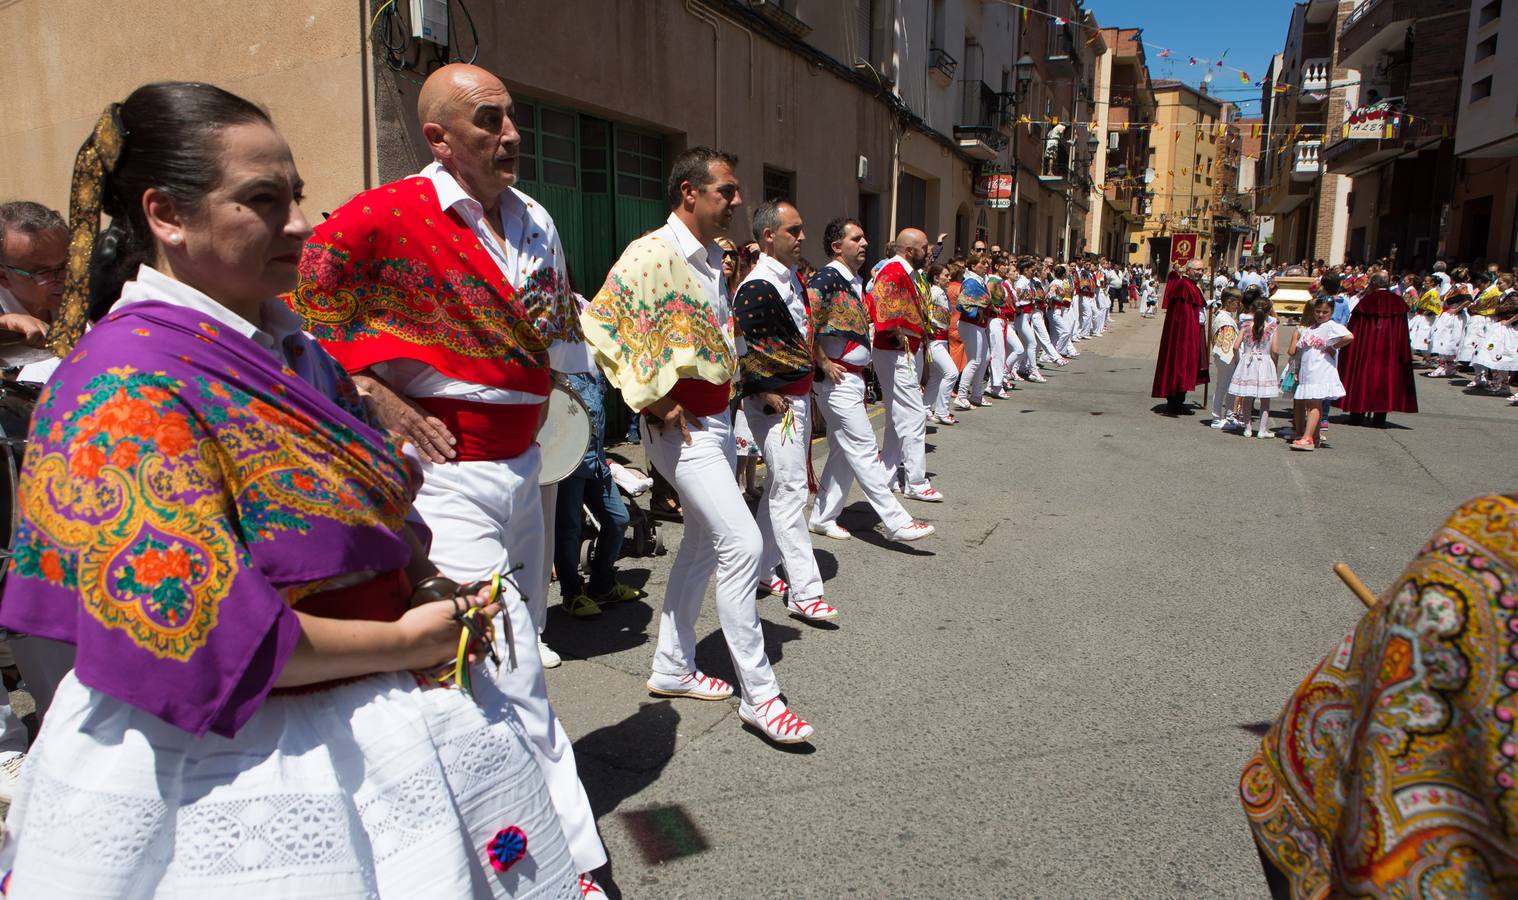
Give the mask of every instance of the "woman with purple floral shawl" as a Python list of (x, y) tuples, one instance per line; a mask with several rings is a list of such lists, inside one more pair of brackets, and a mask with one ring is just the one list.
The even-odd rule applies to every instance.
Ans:
[[(37, 404), (18, 500), (23, 515), (0, 608), (0, 626), (77, 645), (77, 668), (63, 682), (25, 766), (0, 849), (1, 891), (8, 897), (561, 897), (578, 895), (576, 876), (540, 773), (493, 678), (472, 678), (473, 696), (419, 675), (457, 654), (461, 636), (453, 599), (411, 604), (411, 578), (430, 574), (406, 525), (416, 475), (398, 443), (372, 426), (346, 377), (276, 297), (294, 286), (300, 249), (310, 230), (299, 210), (300, 182), (287, 146), (260, 109), (208, 84), (155, 84), (106, 111), (75, 163), (68, 290), (52, 341), (64, 360)], [(493, 615), (484, 591), (466, 601)], [(102, 206), (113, 222), (96, 240)]]

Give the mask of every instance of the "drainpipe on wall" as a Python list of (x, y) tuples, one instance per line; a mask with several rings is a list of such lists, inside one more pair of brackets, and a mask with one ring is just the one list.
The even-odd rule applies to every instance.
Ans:
[[(897, 210), (900, 172), (901, 141), (905, 134), (905, 130), (893, 115), (893, 130), (894, 134), (889, 191), (889, 207), (887, 232), (885, 237), (886, 241), (893, 240), (898, 230)], [(891, 35), (893, 43), (898, 32), (897, 26), (901, 13), (901, 0), (895, 0), (892, 9)], [(922, 101), (926, 110), (928, 101), (925, 89)], [(898, 50), (893, 46), (893, 55)]]
[(695, 18), (711, 27), (713, 32), (713, 129), (712, 146), (721, 147), (720, 130), (721, 98), (720, 87), (720, 25), (718, 19), (706, 10), (699, 8), (695, 0), (685, 0), (685, 10)]

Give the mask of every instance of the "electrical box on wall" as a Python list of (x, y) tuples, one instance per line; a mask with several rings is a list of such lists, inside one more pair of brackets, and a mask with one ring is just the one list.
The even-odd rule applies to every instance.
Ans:
[(428, 41), (443, 46), (448, 45), (448, 0), (410, 0), (410, 15), (412, 38)]
[(857, 159), (856, 177), (858, 181), (864, 181), (868, 178), (869, 163), (868, 158), (861, 154)]

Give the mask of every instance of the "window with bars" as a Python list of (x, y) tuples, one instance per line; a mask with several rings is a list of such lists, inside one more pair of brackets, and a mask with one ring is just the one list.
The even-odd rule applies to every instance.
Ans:
[(660, 200), (664, 198), (663, 137), (656, 135), (620, 127), (616, 130), (616, 192), (622, 196), (647, 200)]
[(794, 173), (767, 166), (763, 170), (763, 201), (782, 199), (796, 203), (795, 192), (795, 177)]

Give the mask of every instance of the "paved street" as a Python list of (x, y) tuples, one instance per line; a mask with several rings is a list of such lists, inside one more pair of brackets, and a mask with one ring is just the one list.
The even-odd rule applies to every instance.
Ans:
[[(658, 700), (644, 690), (665, 580), (673, 556), (622, 561), (630, 580), (649, 589), (653, 606), (632, 603), (586, 623), (552, 612), (547, 640), (567, 658), (548, 678), (557, 709), (576, 741), (581, 769), (614, 862), (613, 878), (625, 897), (1260, 897), (1266, 894), (1235, 789), (1240, 769), (1294, 686), (1354, 622), (1361, 607), (1329, 568), (1344, 560), (1377, 592), (1388, 583), (1456, 503), (1480, 492), (1513, 487), (1508, 463), (1518, 418), (1503, 402), (1418, 379), (1425, 412), (1385, 431), (1333, 426), (1331, 450), (1292, 454), (1282, 441), (1247, 440), (1205, 429), (1206, 414), (1176, 420), (1154, 415), (1148, 391), (1161, 322), (1129, 313), (1070, 368), (929, 436), (929, 468), (950, 504), (914, 506), (940, 533), (916, 545), (892, 546), (869, 529), (875, 519), (858, 495), (844, 520), (855, 540), (816, 539), (830, 600), (842, 610), (838, 629), (815, 628), (784, 616), (778, 599), (761, 601), (771, 657), (788, 698), (818, 729), (812, 752), (783, 753), (739, 726), (735, 703)], [(702, 669), (730, 680), (733, 675), (709, 600), (700, 622)], [(680, 527), (663, 527), (672, 550)]]

